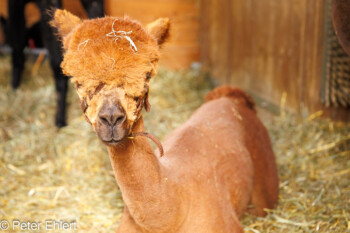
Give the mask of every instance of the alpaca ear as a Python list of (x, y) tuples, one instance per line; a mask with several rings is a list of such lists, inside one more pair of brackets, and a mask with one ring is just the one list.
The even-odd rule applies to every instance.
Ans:
[(160, 45), (164, 43), (168, 38), (169, 36), (170, 22), (169, 18), (160, 18), (149, 24), (146, 27), (147, 30), (152, 37), (157, 40), (158, 45)]
[(77, 26), (83, 21), (78, 17), (72, 14), (65, 10), (63, 10), (57, 9), (56, 11), (55, 9), (53, 20), (50, 22), (53, 27), (57, 28), (58, 32), (58, 35), (63, 39)]

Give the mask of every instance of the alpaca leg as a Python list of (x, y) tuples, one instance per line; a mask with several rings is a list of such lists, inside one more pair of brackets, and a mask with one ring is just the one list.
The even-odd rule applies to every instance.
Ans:
[(66, 100), (68, 88), (68, 77), (63, 74), (61, 69), (59, 65), (60, 61), (57, 65), (57, 63), (51, 63), (51, 67), (52, 67), (54, 73), (55, 81), (57, 96), (57, 107), (56, 118), (55, 122), (57, 127), (62, 127), (66, 125)]
[(267, 208), (268, 204), (265, 197), (264, 198), (264, 194), (263, 194), (257, 190), (254, 190), (251, 202), (250, 204), (251, 206), (247, 211), (249, 214), (262, 217), (266, 216), (267, 213), (264, 210), (264, 208)]
[(38, 4), (41, 11), (42, 18), (41, 22), (42, 30), (44, 37), (44, 43), (49, 52), (51, 69), (52, 68), (55, 81), (57, 96), (57, 105), (56, 120), (55, 122), (57, 127), (62, 127), (66, 125), (66, 100), (68, 81), (68, 77), (63, 74), (60, 65), (62, 61), (62, 47), (61, 42), (57, 40), (54, 30), (50, 27), (49, 22), (51, 20), (51, 16), (47, 12), (47, 10), (55, 8), (61, 8), (63, 3), (59, 0), (49, 0), (51, 1), (43, 0), (37, 0)]
[[(263, 160), (260, 160), (260, 162), (256, 162), (259, 160), (255, 160), (255, 164), (254, 185), (252, 194), (251, 201), (252, 208), (248, 209), (248, 213), (258, 216), (264, 216), (267, 214), (264, 210), (265, 208), (269, 209), (273, 209), (276, 205), (278, 200), (278, 193), (279, 189), (278, 184), (278, 179), (276, 166), (272, 156), (273, 156), (272, 152), (266, 154), (265, 159), (270, 163), (263, 163)], [(256, 155), (255, 158), (259, 158)]]
[[(272, 209), (276, 207), (278, 196), (278, 189), (277, 180), (276, 176), (272, 176), (270, 177), (266, 176), (264, 177), (260, 172), (256, 172), (259, 173), (255, 175), (253, 191), (252, 190), (252, 195), (250, 203), (250, 207), (248, 207), (247, 212), (253, 215), (262, 217), (266, 216), (267, 212), (263, 209)], [(265, 175), (269, 173), (269, 171), (265, 171)]]
[(7, 28), (8, 26), (8, 37), (9, 44), (12, 49), (11, 55), (12, 63), (12, 75), (11, 84), (14, 89), (18, 88), (21, 78), (22, 73), (24, 68), (25, 58), (23, 51), (26, 44), (26, 32), (25, 23), (24, 8), (27, 0), (8, 0), (8, 10), (9, 16), (8, 23)]

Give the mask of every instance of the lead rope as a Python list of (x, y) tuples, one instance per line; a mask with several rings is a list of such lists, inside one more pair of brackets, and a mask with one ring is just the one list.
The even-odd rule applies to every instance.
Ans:
[(138, 136), (144, 136), (152, 140), (156, 145), (159, 150), (160, 154), (160, 156), (161, 158), (164, 154), (164, 150), (161, 143), (156, 136), (153, 135), (147, 132), (138, 132), (136, 133), (131, 133), (128, 137), (129, 139), (133, 139)]
[[(133, 139), (138, 136), (144, 136), (152, 140), (156, 145), (159, 150), (160, 154), (160, 158), (161, 157), (164, 155), (164, 151), (163, 147), (161, 143), (156, 136), (153, 135), (147, 132), (137, 132), (135, 133), (131, 132), (128, 136), (129, 139)], [(142, 109), (142, 107), (146, 105), (148, 93), (148, 89), (147, 88), (146, 94), (142, 100), (142, 103), (138, 109), (136, 114), (137, 116), (136, 123), (140, 118), (140, 113)], [(149, 111), (149, 107), (146, 107), (146, 111)], [(133, 129), (129, 130), (132, 131)]]

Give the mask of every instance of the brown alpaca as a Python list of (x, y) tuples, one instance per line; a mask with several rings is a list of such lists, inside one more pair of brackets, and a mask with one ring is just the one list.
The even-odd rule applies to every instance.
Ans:
[(205, 102), (185, 124), (171, 133), (163, 143), (165, 154), (162, 158), (159, 151), (153, 151), (147, 138), (141, 136), (131, 137), (145, 131), (141, 111), (143, 106), (149, 111), (148, 97), (149, 79), (156, 74), (160, 46), (168, 36), (169, 26), (169, 19), (159, 19), (143, 29), (139, 23), (128, 18), (119, 18), (109, 17), (83, 21), (65, 11), (56, 10), (53, 25), (58, 28), (59, 34), (63, 41), (65, 52), (62, 68), (67, 75), (71, 76), (81, 100), (82, 108), (87, 121), (91, 123), (99, 138), (107, 145), (113, 169), (125, 203), (124, 214), (117, 232), (147, 232), (151, 233), (166, 232), (208, 233), (213, 232), (244, 232), (238, 220), (246, 210), (260, 216), (265, 215), (264, 208), (275, 208), (278, 196), (278, 180), (275, 160), (268, 133), (255, 114), (253, 101), (240, 89), (226, 86), (218, 88), (208, 94)]

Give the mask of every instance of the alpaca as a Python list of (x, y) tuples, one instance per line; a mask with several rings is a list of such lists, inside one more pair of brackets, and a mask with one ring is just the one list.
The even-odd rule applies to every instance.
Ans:
[[(55, 123), (57, 127), (62, 127), (66, 125), (66, 102), (68, 77), (63, 74), (60, 65), (62, 58), (61, 44), (56, 38), (52, 29), (48, 23), (52, 17), (48, 13), (49, 9), (62, 7), (62, 0), (8, 0), (8, 10), (9, 18), (6, 26), (7, 36), (6, 40), (12, 49), (11, 55), (12, 69), (11, 85), (13, 89), (17, 89), (19, 87), (22, 74), (24, 69), (25, 57), (23, 51), (28, 41), (27, 32), (25, 25), (25, 17), (24, 13), (26, 4), (30, 2), (35, 2), (39, 8), (41, 13), (40, 27), (42, 34), (45, 47), (48, 49), (49, 53), (50, 63), (53, 73), (57, 95), (57, 109)], [(104, 15), (103, 0), (80, 0), (87, 13), (90, 18), (102, 17)]]
[[(57, 10), (54, 15), (53, 26), (57, 28), (65, 50), (62, 65), (63, 72), (71, 77), (80, 99), (85, 118), (90, 123), (100, 139), (107, 147), (117, 183), (120, 188), (125, 205), (123, 216), (117, 232), (197, 232), (244, 232), (239, 220), (245, 211), (261, 216), (266, 215), (264, 208), (274, 208), (278, 198), (278, 181), (276, 163), (267, 131), (257, 117), (252, 99), (240, 89), (224, 86), (215, 89), (206, 96), (206, 102), (179, 128), (173, 131), (164, 141), (162, 147), (154, 137), (145, 132), (141, 109), (151, 110), (148, 101), (150, 79), (156, 74), (160, 47), (168, 39), (170, 23), (169, 19), (161, 18), (147, 25), (146, 30), (137, 22), (126, 17), (122, 18), (108, 17), (90, 20), (82, 20), (66, 11)], [(154, 152), (147, 138), (142, 136), (148, 136), (156, 142), (159, 148)]]

